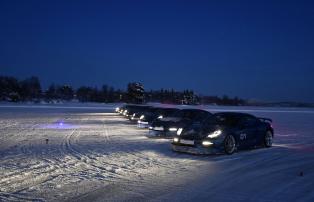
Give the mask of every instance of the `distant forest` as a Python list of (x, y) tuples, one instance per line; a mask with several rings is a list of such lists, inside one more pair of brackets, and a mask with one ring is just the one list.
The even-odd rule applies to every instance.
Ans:
[[(100, 88), (87, 86), (82, 86), (76, 89), (69, 85), (58, 85), (52, 84), (46, 89), (42, 89), (39, 78), (34, 76), (23, 80), (18, 80), (17, 78), (6, 76), (0, 76), (0, 101), (19, 102), (23, 102), (27, 101), (38, 102), (44, 101), (47, 102), (56, 102), (76, 100), (83, 102), (94, 102), (105, 103), (124, 102), (129, 103), (133, 101), (133, 97), (132, 89), (130, 89), (131, 83), (127, 86), (127, 90), (116, 89), (113, 87), (108, 85), (104, 85)], [(215, 96), (204, 96), (196, 95), (193, 90), (189, 90), (177, 91), (173, 89), (162, 89), (158, 90), (142, 91), (143, 102), (156, 102), (172, 104), (205, 104), (228, 105), (247, 105), (246, 101), (237, 97), (233, 98), (226, 96), (221, 97)]]

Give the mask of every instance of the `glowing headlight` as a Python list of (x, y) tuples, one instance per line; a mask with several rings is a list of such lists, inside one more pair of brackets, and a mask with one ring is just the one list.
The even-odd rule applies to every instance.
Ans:
[(144, 117), (146, 116), (142, 115), (140, 116), (140, 120), (144, 119)]
[(179, 138), (176, 138), (176, 136), (173, 140), (173, 142), (179, 142)]
[(162, 119), (164, 117), (161, 115), (157, 117), (159, 118), (157, 119)]
[(221, 130), (217, 130), (207, 136), (210, 138), (215, 138), (221, 135), (222, 131)]
[(117, 112), (119, 112), (120, 108), (118, 107), (114, 110)]
[(137, 114), (133, 113), (132, 117), (136, 117), (134, 116)]
[(183, 128), (179, 128), (177, 131), (177, 135), (180, 136), (183, 130)]
[(177, 131), (177, 128), (169, 128), (169, 131)]
[(213, 144), (212, 142), (208, 141), (203, 141), (202, 144), (204, 146), (209, 146)]
[(164, 129), (164, 127), (162, 126), (160, 127), (155, 127), (152, 129), (159, 131), (163, 131)]
[(149, 129), (152, 130), (154, 128), (151, 126), (149, 126)]

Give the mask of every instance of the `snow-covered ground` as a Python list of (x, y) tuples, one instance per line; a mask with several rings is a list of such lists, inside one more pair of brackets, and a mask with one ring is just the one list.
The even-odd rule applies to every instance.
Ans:
[(169, 140), (145, 138), (146, 130), (138, 129), (123, 118), (113, 113), (114, 105), (85, 105), (81, 104), (71, 105), (23, 105), (1, 104), (0, 109), (0, 201), (110, 201), (114, 200), (147, 201), (288, 201), (314, 201), (314, 110), (309, 109), (235, 107), (223, 107), (201, 106), (211, 111), (231, 110), (248, 112), (261, 117), (268, 117), (273, 119), (276, 139), (273, 147), (269, 149), (260, 149), (240, 152), (233, 155), (198, 156), (171, 152)]

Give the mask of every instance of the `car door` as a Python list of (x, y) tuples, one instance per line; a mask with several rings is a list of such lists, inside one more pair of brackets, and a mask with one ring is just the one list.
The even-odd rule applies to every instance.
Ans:
[(256, 141), (257, 141), (256, 137), (257, 129), (257, 120), (255, 117), (247, 116), (243, 116), (239, 122), (238, 133), (238, 137), (240, 146), (244, 148), (248, 148), (253, 146), (256, 145)]

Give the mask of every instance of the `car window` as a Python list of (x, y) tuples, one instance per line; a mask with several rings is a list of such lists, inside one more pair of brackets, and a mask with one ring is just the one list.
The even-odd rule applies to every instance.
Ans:
[(239, 118), (234, 116), (235, 115), (226, 115), (222, 114), (224, 115), (217, 115), (215, 116), (217, 119), (218, 124), (226, 125), (230, 126), (234, 126), (238, 124), (239, 122)]
[(209, 113), (203, 111), (197, 112), (197, 114), (195, 114), (194, 119), (194, 120), (199, 121), (201, 121), (205, 119), (208, 115), (208, 114)]
[(186, 110), (183, 117), (187, 119), (195, 119), (195, 117), (196, 117), (201, 113), (199, 111), (191, 110)]
[(245, 116), (241, 118), (241, 125), (247, 126), (251, 126), (256, 124), (257, 123), (257, 119), (255, 117), (251, 116)]
[(159, 112), (159, 114), (165, 117), (171, 116), (172, 115), (176, 113), (177, 111), (178, 113), (178, 109), (170, 109), (164, 108), (166, 109), (161, 109)]
[(203, 124), (205, 128), (208, 127), (213, 126), (211, 125), (219, 124), (219, 119), (218, 121), (217, 117), (213, 116), (207, 116), (205, 120), (202, 120), (202, 126)]
[(183, 117), (189, 119), (193, 118), (193, 112), (191, 111), (187, 111), (185, 112)]
[(179, 110), (178, 112), (174, 113), (173, 117), (184, 117), (185, 113), (183, 110)]

